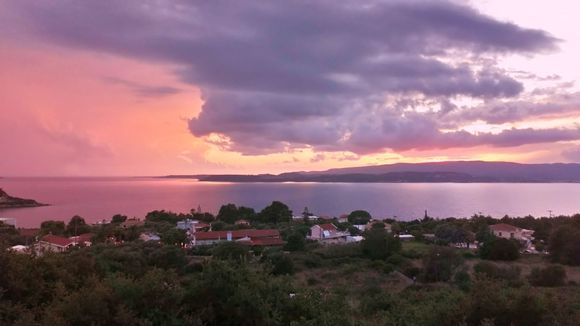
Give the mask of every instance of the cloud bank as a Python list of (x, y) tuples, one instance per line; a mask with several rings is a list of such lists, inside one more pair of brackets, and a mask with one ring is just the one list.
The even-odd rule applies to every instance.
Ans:
[[(492, 123), (505, 123), (541, 115), (546, 111), (563, 112), (578, 111), (577, 101), (563, 98), (554, 106), (519, 99), (525, 90), (522, 81), (530, 76), (524, 72), (512, 73), (499, 69), (498, 60), (510, 54), (532, 55), (556, 50), (559, 40), (545, 31), (525, 28), (484, 15), (468, 6), (446, 1), (286, 1), (282, 2), (250, 1), (75, 1), (41, 2), (9, 0), (2, 6), (12, 11), (22, 33), (38, 40), (90, 51), (99, 51), (154, 62), (171, 63), (181, 80), (201, 88), (205, 101), (201, 114), (189, 121), (189, 129), (194, 136), (216, 139), (222, 147), (246, 154), (264, 154), (306, 147), (319, 151), (346, 151), (363, 154), (392, 150), (396, 151), (471, 147), (484, 145), (500, 147), (580, 139), (578, 128), (521, 129), (513, 128), (498, 132), (471, 133), (460, 129), (461, 125), (480, 120)], [(149, 96), (163, 96), (180, 91), (170, 87), (147, 88), (117, 80), (115, 82)], [(460, 107), (452, 102), (459, 99), (484, 103), (478, 106)]]

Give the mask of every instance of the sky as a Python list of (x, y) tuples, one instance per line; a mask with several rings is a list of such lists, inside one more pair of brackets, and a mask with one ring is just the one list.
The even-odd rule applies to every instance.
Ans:
[(224, 173), (270, 173), (392, 163), (455, 160), (509, 161), (526, 163), (580, 162), (580, 71), (576, 60), (580, 57), (579, 24), (575, 16), (580, 7), (574, 0), (509, 0), (449, 0), (263, 1), (63, 0), (59, 1), (5, 0), (0, 5), (0, 176), (95, 176)]

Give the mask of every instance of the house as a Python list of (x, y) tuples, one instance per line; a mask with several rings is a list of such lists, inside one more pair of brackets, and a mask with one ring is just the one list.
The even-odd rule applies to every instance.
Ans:
[(237, 220), (235, 223), (235, 225), (242, 226), (250, 226), (250, 222), (244, 219), (240, 219), (242, 220)]
[(398, 236), (401, 241), (410, 241), (415, 239), (415, 237), (413, 235), (409, 234), (402, 234), (398, 235)]
[(321, 224), (315, 225), (310, 228), (310, 234), (309, 239), (318, 241), (319, 242), (327, 244), (342, 243), (346, 242), (348, 234), (344, 232), (340, 232), (334, 224), (330, 223)]
[(20, 245), (16, 245), (9, 248), (7, 249), (10, 251), (18, 253), (24, 253), (28, 252), (29, 248), (28, 246)]
[(384, 221), (378, 220), (372, 220), (368, 222), (365, 227), (365, 230), (369, 230), (372, 229), (375, 224), (382, 224), (384, 229), (388, 232), (391, 233), (392, 228), (391, 224), (383, 222)]
[(344, 223), (348, 222), (348, 216), (347, 214), (343, 214), (338, 218), (338, 222), (340, 223)]
[(88, 233), (77, 236), (69, 237), (70, 238), (50, 234), (43, 236), (34, 246), (35, 251), (41, 254), (45, 252), (63, 252), (75, 246), (82, 245), (87, 246), (91, 245), (90, 239), (92, 238), (92, 234)]
[(274, 229), (256, 230), (258, 229), (244, 229), (242, 230), (219, 231), (197, 232), (191, 234), (191, 242), (193, 246), (206, 245), (211, 245), (225, 241), (235, 241), (254, 246), (279, 246), (284, 244), (284, 242), (281, 238), (278, 230)]
[(10, 225), (16, 227), (16, 220), (13, 218), (0, 218), (0, 223), (7, 224), (5, 225)]
[(159, 241), (161, 240), (159, 235), (156, 234), (151, 232), (144, 232), (140, 234), (139, 239), (145, 242), (152, 241)]
[(187, 231), (192, 233), (206, 229), (209, 229), (210, 225), (206, 223), (203, 223), (197, 220), (186, 219), (182, 221), (178, 221), (177, 224), (176, 228), (178, 229)]
[(529, 248), (533, 239), (533, 235), (534, 231), (532, 230), (525, 229), (514, 226), (507, 224), (502, 223), (489, 226), (491, 233), (497, 237), (509, 239), (514, 239), (519, 241), (524, 244), (525, 248)]
[(139, 219), (133, 218), (132, 219), (128, 219), (121, 223), (121, 227), (126, 229), (126, 228), (143, 226), (144, 224), (144, 222)]
[[(302, 215), (294, 215), (296, 216), (292, 216), (292, 220), (296, 222), (299, 222), (304, 220), (304, 216)], [(320, 217), (315, 215), (308, 215), (308, 220), (312, 221), (316, 221), (320, 219)]]

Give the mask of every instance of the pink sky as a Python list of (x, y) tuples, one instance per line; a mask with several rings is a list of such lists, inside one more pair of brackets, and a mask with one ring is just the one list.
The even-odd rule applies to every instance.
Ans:
[[(279, 15), (288, 16), (288, 26), (269, 16), (270, 11), (259, 8), (211, 8), (216, 16), (204, 19), (197, 16), (205, 8), (189, 8), (187, 4), (129, 2), (114, 15), (114, 4), (103, 1), (97, 10), (89, 8), (96, 2), (40, 4), (30, 1), (10, 0), (0, 6), (0, 37), (4, 37), (0, 51), (0, 176), (107, 175), (146, 175), (216, 173), (269, 173), (386, 163), (454, 160), (498, 160), (524, 162), (580, 162), (580, 97), (575, 83), (580, 77), (573, 61), (580, 53), (573, 4), (562, 0), (561, 5), (536, 2), (529, 5), (529, 12), (545, 13), (542, 19), (499, 1), (464, 4), (445, 13), (461, 11), (476, 22), (479, 16), (491, 19), (485, 26), (473, 25), (473, 33), (466, 36), (421, 34), (423, 30), (406, 30), (406, 24), (396, 25), (404, 32), (426, 38), (435, 49), (411, 45), (405, 50), (429, 71), (440, 71), (460, 81), (445, 87), (441, 86), (446, 77), (430, 79), (423, 71), (399, 70), (407, 56), (386, 47), (378, 52), (362, 52), (366, 42), (374, 42), (365, 26), (360, 27), (360, 35), (342, 40), (344, 32), (335, 30), (333, 18), (320, 23), (338, 38), (336, 45), (326, 35), (318, 44), (299, 42), (309, 31), (299, 31), (290, 15), (305, 8), (281, 9)], [(529, 38), (531, 43), (510, 45), (500, 38), (489, 41), (491, 30), (500, 27)], [(252, 44), (257, 22), (281, 28), (279, 34), (268, 35)], [(444, 0), (438, 8), (418, 0), (416, 7), (403, 8), (413, 13), (448, 9)], [(383, 62), (372, 69), (386, 69), (379, 76), (362, 66), (371, 59)], [(361, 47), (351, 54), (335, 49), (350, 42)], [(76, 19), (67, 17), (91, 12), (102, 19)], [(134, 33), (132, 23), (147, 30), (146, 36)], [(231, 24), (210, 25), (218, 17)], [(352, 14), (350, 10), (342, 8), (336, 16)], [(475, 77), (473, 86), (462, 85), (470, 77)], [(128, 23), (111, 28), (117, 18)], [(361, 61), (351, 67), (350, 59), (358, 56)], [(141, 10), (128, 18), (121, 15), (135, 12), (133, 5)], [(328, 10), (323, 0), (315, 10)], [(443, 114), (445, 103), (455, 108)], [(406, 74), (421, 74), (409, 81)], [(458, 44), (457, 37), (469, 38)]]

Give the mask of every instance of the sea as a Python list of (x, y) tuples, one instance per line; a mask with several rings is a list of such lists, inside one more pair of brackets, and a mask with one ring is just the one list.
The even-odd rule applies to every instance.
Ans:
[(68, 221), (73, 215), (81, 215), (87, 222), (94, 223), (110, 219), (115, 213), (143, 219), (149, 211), (162, 210), (184, 213), (199, 207), (204, 211), (217, 213), (221, 205), (229, 203), (251, 207), (258, 211), (275, 200), (286, 204), (298, 215), (307, 207), (311, 213), (320, 216), (339, 216), (358, 209), (368, 210), (375, 218), (394, 218), (400, 220), (410, 220), (423, 217), (426, 211), (429, 216), (439, 218), (453, 217), (466, 218), (479, 213), (499, 218), (505, 215), (514, 216), (527, 216), (571, 215), (580, 212), (580, 184), (576, 183), (348, 183), (224, 183), (202, 182), (192, 179), (176, 179), (145, 177), (88, 177), (81, 178), (0, 178), (0, 187), (12, 196), (37, 200), (50, 206), (0, 210), (0, 218), (14, 218), (18, 227), (27, 228), (39, 227), (41, 221), (50, 220)]

